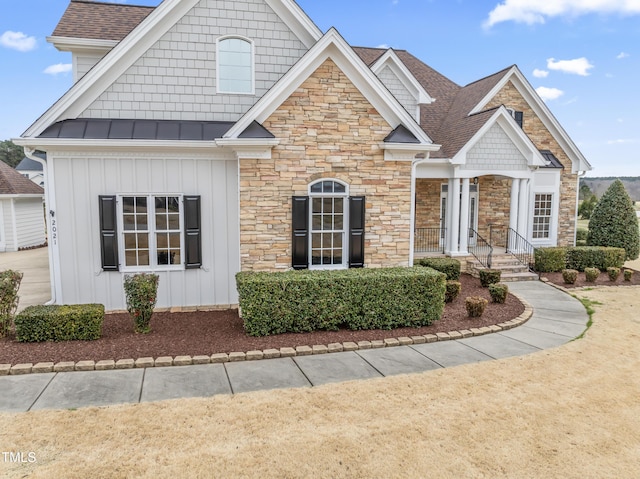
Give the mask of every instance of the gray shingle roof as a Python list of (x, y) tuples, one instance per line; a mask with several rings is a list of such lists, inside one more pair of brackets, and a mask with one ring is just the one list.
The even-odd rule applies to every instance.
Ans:
[(0, 161), (0, 195), (7, 195), (30, 194), (44, 194), (44, 189), (19, 173), (10, 166), (2, 161)]

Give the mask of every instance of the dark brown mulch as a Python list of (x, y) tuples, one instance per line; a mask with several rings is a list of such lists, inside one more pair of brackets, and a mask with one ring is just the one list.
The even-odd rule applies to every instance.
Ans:
[(430, 334), (488, 326), (513, 319), (525, 311), (522, 303), (510, 294), (505, 304), (489, 303), (482, 318), (468, 318), (465, 306), (465, 296), (482, 296), (490, 300), (488, 289), (481, 287), (478, 279), (461, 275), (462, 292), (454, 302), (446, 305), (442, 319), (430, 326), (419, 328), (401, 328), (393, 330), (335, 331), (318, 331), (311, 333), (290, 333), (259, 338), (247, 336), (244, 332), (242, 321), (235, 310), (209, 312), (155, 313), (152, 319), (152, 333), (145, 335), (134, 334), (132, 321), (127, 314), (105, 315), (102, 338), (94, 341), (46, 342), (40, 343), (19, 343), (12, 337), (0, 338), (0, 363), (18, 364), (25, 363), (120, 359), (188, 355), (210, 355), (216, 353), (243, 352), (273, 348), (322, 345), (352, 341), (373, 340)]
[(607, 272), (601, 272), (595, 282), (587, 282), (586, 277), (584, 272), (580, 272), (575, 283), (573, 284), (565, 284), (563, 280), (562, 273), (541, 273), (540, 276), (547, 279), (551, 282), (562, 287), (569, 289), (585, 287), (606, 286), (629, 286), (640, 285), (640, 271), (634, 271), (631, 281), (624, 281), (624, 275), (622, 270), (618, 278), (615, 282), (610, 281)]

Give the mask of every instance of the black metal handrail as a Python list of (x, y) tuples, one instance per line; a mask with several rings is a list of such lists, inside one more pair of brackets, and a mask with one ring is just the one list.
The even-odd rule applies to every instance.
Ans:
[(486, 268), (490, 269), (492, 264), (493, 248), (490, 243), (477, 233), (473, 228), (469, 228), (469, 238), (475, 238), (475, 244), (468, 246), (468, 251)]
[(414, 251), (420, 253), (437, 252), (445, 253), (445, 246), (446, 228), (416, 228), (414, 233)]
[(530, 271), (534, 271), (535, 253), (536, 248), (517, 232), (510, 227), (507, 232), (507, 242), (506, 251), (517, 258), (519, 262), (528, 267)]

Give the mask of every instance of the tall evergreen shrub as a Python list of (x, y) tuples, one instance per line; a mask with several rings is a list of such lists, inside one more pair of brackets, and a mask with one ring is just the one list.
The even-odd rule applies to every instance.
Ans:
[(616, 179), (611, 185), (597, 204), (591, 216), (587, 241), (587, 245), (625, 248), (627, 260), (634, 260), (638, 258), (640, 253), (640, 235), (638, 227), (638, 220), (632, 202), (621, 181)]

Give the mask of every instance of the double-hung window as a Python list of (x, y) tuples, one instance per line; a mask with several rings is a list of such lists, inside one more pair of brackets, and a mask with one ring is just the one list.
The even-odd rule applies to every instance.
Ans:
[(546, 239), (550, 238), (551, 232), (552, 206), (553, 198), (553, 194), (535, 194), (532, 237), (534, 239)]
[(177, 194), (125, 194), (117, 196), (100, 196), (100, 234), (103, 271), (134, 271), (163, 270), (199, 268), (201, 264), (201, 254), (200, 197)]

